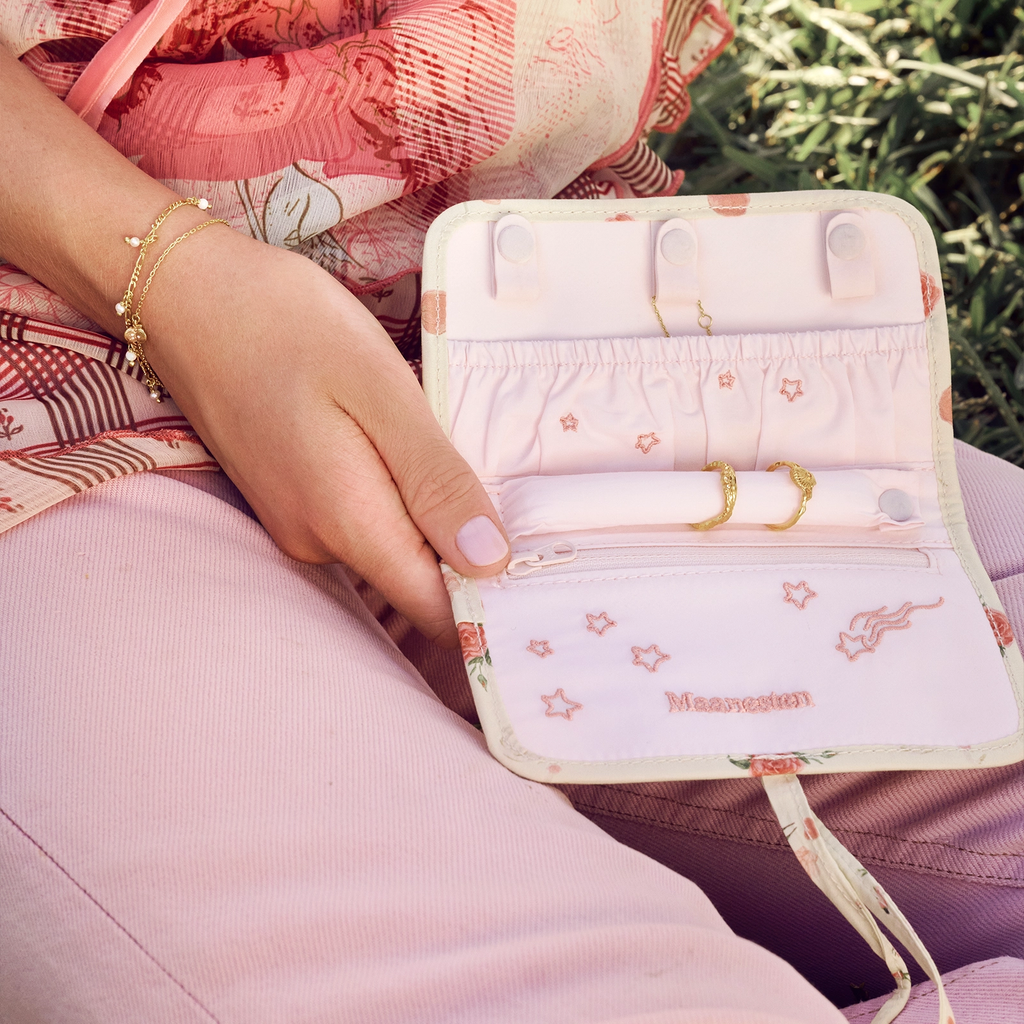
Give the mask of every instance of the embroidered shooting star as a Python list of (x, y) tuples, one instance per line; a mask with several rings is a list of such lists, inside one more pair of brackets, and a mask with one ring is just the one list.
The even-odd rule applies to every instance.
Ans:
[(845, 632), (840, 632), (840, 643), (836, 645), (836, 649), (847, 656), (848, 660), (852, 662), (857, 660), (863, 653), (874, 653), (874, 648), (867, 643), (867, 639), (864, 635), (860, 635), (853, 637)]
[[(938, 608), (944, 604), (944, 598), (940, 597), (936, 603), (915, 605), (908, 601), (895, 612), (887, 612), (887, 605), (870, 612), (859, 613), (852, 618), (848, 632), (842, 631), (839, 635), (840, 643), (836, 645), (836, 650), (846, 655), (850, 662), (855, 662), (863, 653), (874, 653), (886, 632), (907, 629), (913, 625), (910, 616), (914, 611)], [(859, 628), (860, 632), (854, 635)], [(862, 623), (858, 628), (858, 622)]]

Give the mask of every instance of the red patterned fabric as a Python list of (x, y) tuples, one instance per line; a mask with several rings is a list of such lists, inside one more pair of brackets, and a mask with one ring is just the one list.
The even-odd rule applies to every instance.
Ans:
[[(687, 85), (732, 38), (720, 0), (390, 0), (315, 0), (284, 7), (267, 0), (193, 0), (107, 108), (98, 130), (118, 150), (182, 195), (206, 196), (235, 229), (313, 258), (362, 299), (411, 362), (419, 356), (419, 273), (423, 239), (431, 220), (453, 203), (482, 198), (578, 198), (673, 194), (681, 182), (645, 143), (650, 130), (674, 131), (688, 112)], [(172, 402), (155, 406), (125, 356), (124, 342), (110, 338), (49, 290), (0, 258), (0, 524), (3, 530), (74, 492), (82, 482), (68, 460), (71, 449), (113, 435), (135, 454), (124, 460), (104, 456), (105, 472), (156, 467), (216, 468)], [(63, 98), (104, 42), (147, 5), (140, 0), (9, 0), (0, 14), (0, 37), (51, 90)], [(16, 467), (23, 460), (47, 459), (48, 473), (31, 475)], [(112, 236), (141, 233), (147, 226), (111, 223)], [(154, 432), (176, 431), (172, 444)]]

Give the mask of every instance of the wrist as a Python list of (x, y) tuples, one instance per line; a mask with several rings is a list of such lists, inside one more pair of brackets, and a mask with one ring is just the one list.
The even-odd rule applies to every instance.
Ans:
[(191, 207), (206, 211), (210, 206), (209, 200), (191, 197), (177, 200), (161, 212), (145, 235), (126, 237), (124, 242), (139, 251), (124, 295), (114, 308), (116, 313), (124, 318), (124, 340), (127, 344), (126, 361), (141, 370), (144, 382), (154, 400), (161, 401), (164, 386), (147, 357), (145, 348), (148, 337), (143, 320), (143, 310), (154, 280), (163, 265), (175, 249), (202, 231), (220, 225), (227, 226), (227, 220), (214, 218), (204, 220), (165, 243), (160, 241), (159, 233), (167, 219), (180, 209)]
[[(124, 236), (144, 234), (159, 212), (179, 197), (136, 167), (71, 112), (0, 45), (0, 93), (4, 98), (4, 146), (0, 148), (0, 237), (3, 241), (3, 256), (46, 285), (109, 332), (121, 337), (125, 328), (113, 308), (124, 293), (138, 251), (124, 243)], [(185, 230), (205, 215), (191, 208), (177, 212), (173, 226)]]

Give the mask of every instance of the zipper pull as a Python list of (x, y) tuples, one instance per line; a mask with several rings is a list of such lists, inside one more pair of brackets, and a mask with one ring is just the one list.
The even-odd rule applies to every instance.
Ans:
[(569, 542), (558, 542), (538, 550), (519, 555), (511, 559), (505, 570), (508, 575), (514, 577), (524, 576), (538, 569), (557, 564), (571, 562), (577, 557), (577, 550), (576, 545)]

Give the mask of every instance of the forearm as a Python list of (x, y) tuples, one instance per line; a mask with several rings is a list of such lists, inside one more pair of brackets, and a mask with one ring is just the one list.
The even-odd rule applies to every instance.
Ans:
[[(145, 355), (178, 406), (286, 553), (307, 561), (344, 561), (369, 581), (428, 635), (454, 645), (457, 635), (434, 551), (460, 572), (476, 576), (495, 571), (507, 560), (508, 547), (491, 503), (475, 475), (444, 436), (407, 364), (370, 312), (333, 277), (310, 260), (218, 225), (190, 237), (162, 266), (145, 303)], [(124, 236), (144, 235), (159, 213), (178, 197), (118, 154), (0, 48), (0, 94), (5, 98), (4, 150), (0, 158), (0, 252), (118, 337), (125, 329), (113, 306), (123, 297), (139, 250), (124, 244)], [(146, 274), (175, 237), (209, 217), (190, 205), (177, 210), (146, 262)]]
[[(143, 235), (158, 213), (177, 198), (171, 191), (136, 167), (82, 122), (0, 44), (0, 95), (4, 98), (3, 128), (4, 144), (0, 149), (0, 254), (42, 282), (111, 333), (119, 336), (124, 327), (113, 307), (123, 293), (138, 251), (123, 242), (126, 235)], [(207, 218), (191, 207), (176, 212), (172, 227), (179, 233)]]

